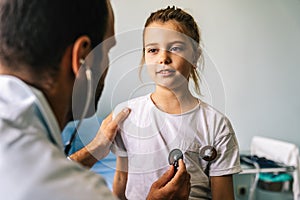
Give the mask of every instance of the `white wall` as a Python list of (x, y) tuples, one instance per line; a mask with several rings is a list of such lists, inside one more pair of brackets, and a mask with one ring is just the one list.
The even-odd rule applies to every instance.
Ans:
[(253, 135), (260, 135), (280, 139), (294, 143), (300, 146), (300, 132), (298, 127), (300, 123), (300, 0), (226, 0), (222, 1), (194, 0), (153, 0), (149, 1), (141, 0), (112, 0), (115, 15), (117, 39), (118, 44), (111, 52), (111, 64), (105, 89), (100, 103), (99, 115), (104, 116), (108, 114), (116, 104), (129, 98), (148, 92), (152, 85), (141, 87), (138, 79), (137, 70), (140, 61), (141, 35), (140, 31), (146, 19), (152, 11), (171, 5), (176, 5), (186, 10), (194, 16), (202, 31), (202, 37), (206, 52), (206, 67), (204, 73), (203, 90), (205, 95), (204, 99), (226, 114), (230, 119), (235, 130), (242, 150), (248, 149)]

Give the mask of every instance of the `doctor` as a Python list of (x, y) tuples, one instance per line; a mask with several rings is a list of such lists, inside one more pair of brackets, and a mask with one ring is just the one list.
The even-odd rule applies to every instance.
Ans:
[[(102, 124), (95, 139), (83, 149), (70, 157), (70, 159), (81, 163), (81, 165), (66, 159), (63, 150), (60, 133), (68, 121), (73, 120), (72, 105), (72, 96), (85, 96), (84, 89), (75, 87), (73, 92), (74, 82), (86, 83), (85, 73), (80, 73), (80, 67), (91, 50), (102, 41), (114, 34), (113, 22), (113, 15), (110, 3), (103, 0), (89, 0), (85, 1), (77, 0), (2, 0), (0, 4), (0, 178), (0, 199), (12, 200), (27, 199), (55, 199), (59, 200), (76, 199), (116, 199), (105, 185), (104, 179), (82, 167), (82, 165), (89, 167), (105, 154), (115, 136), (118, 123), (126, 118), (130, 111), (125, 109), (113, 120), (110, 115)], [(149, 192), (148, 199), (187, 199), (190, 188), (190, 176), (186, 171), (184, 163), (180, 159), (179, 168), (174, 177), (174, 168), (170, 167), (168, 171), (153, 184)], [(110, 48), (114, 46), (116, 42), (111, 42), (101, 48), (102, 56), (101, 63), (91, 65), (91, 71), (104, 66), (108, 61), (107, 54)], [(106, 70), (104, 70), (97, 89), (93, 104), (98, 101), (102, 91)], [(79, 103), (77, 110), (82, 112), (84, 106)], [(89, 109), (89, 115), (93, 114), (94, 109)]]

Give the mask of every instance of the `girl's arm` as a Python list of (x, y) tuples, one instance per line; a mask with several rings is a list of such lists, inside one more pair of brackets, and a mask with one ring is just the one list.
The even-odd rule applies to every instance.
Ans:
[(125, 192), (127, 180), (128, 168), (128, 161), (127, 157), (119, 157), (118, 155), (116, 162), (116, 171), (114, 176), (113, 187), (113, 192), (118, 198), (122, 200), (126, 200)]
[(212, 197), (213, 200), (234, 200), (234, 196), (233, 183), (232, 175), (227, 175), (223, 176), (217, 176), (211, 177), (211, 181)]

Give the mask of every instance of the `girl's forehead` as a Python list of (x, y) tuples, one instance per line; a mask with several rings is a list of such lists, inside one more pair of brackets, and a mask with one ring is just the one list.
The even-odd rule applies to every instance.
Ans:
[(172, 30), (177, 31), (179, 31), (179, 26), (180, 26), (178, 22), (174, 20), (169, 20), (164, 22), (160, 21), (155, 21), (149, 24), (146, 28), (163, 28)]
[(177, 24), (170, 21), (166, 21), (168, 22), (154, 22), (150, 24), (145, 29), (144, 36), (144, 40), (145, 42), (158, 41), (163, 40), (161, 41), (166, 41), (171, 40), (169, 41), (175, 40), (179, 40), (183, 42), (185, 42), (188, 40), (188, 36), (178, 31), (178, 26)]
[(145, 31), (153, 29), (164, 31), (177, 32), (182, 34), (182, 32), (181, 30), (183, 29), (177, 21), (171, 20), (169, 20), (165, 22), (161, 22), (159, 21), (150, 23), (146, 28), (145, 26)]

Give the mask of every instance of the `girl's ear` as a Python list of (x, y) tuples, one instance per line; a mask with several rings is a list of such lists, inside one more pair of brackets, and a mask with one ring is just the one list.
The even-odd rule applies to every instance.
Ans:
[(80, 67), (82, 64), (82, 62), (91, 50), (91, 41), (89, 37), (87, 36), (81, 36), (74, 42), (72, 52), (72, 61), (71, 59), (72, 64), (72, 68), (75, 75), (77, 75)]

